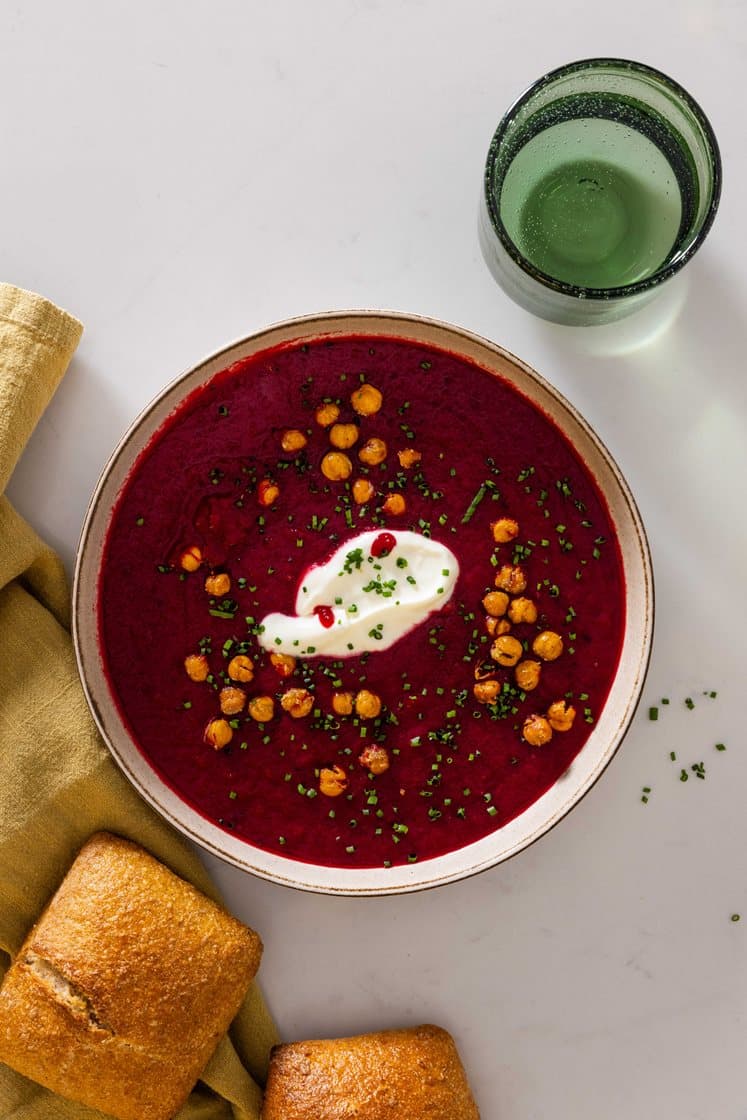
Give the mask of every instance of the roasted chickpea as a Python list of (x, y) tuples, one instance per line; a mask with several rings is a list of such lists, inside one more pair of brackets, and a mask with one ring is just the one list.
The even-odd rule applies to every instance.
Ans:
[(290, 655), (275, 652), (270, 654), (270, 661), (273, 667), (280, 677), (285, 678), (292, 674), (296, 666), (296, 658)]
[(555, 632), (551, 631), (543, 631), (536, 636), (532, 644), (532, 648), (535, 654), (545, 661), (552, 661), (557, 659), (561, 654), (563, 650), (563, 642), (561, 636)]
[(480, 681), (495, 677), (496, 665), (492, 659), (480, 660), (475, 666), (474, 671), (474, 676), (475, 680)]
[(387, 453), (387, 446), (384, 440), (377, 437), (370, 437), (359, 451), (358, 456), (362, 463), (371, 466), (377, 466), (385, 460)]
[(485, 616), (485, 629), (490, 636), (497, 637), (510, 632), (511, 630), (511, 623), (505, 618), (497, 618), (490, 616)]
[(391, 516), (402, 516), (406, 511), (406, 501), (402, 494), (395, 492), (388, 495), (383, 504), (382, 511)]
[(367, 719), (375, 718), (380, 714), (382, 705), (378, 695), (365, 689), (357, 692), (354, 703), (355, 712), (360, 718)]
[(247, 710), (251, 718), (260, 723), (267, 723), (274, 717), (274, 701), (272, 697), (268, 695), (260, 695), (250, 698)]
[(476, 700), (480, 703), (488, 704), (493, 702), (498, 696), (501, 690), (499, 682), (495, 680), (486, 680), (475, 683), (473, 687), (473, 693)]
[(200, 566), (203, 559), (202, 551), (198, 545), (191, 545), (181, 553), (179, 560), (179, 565), (185, 572), (195, 572)]
[(189, 678), (196, 682), (201, 682), (205, 681), (210, 671), (207, 659), (204, 655), (198, 654), (191, 654), (186, 657), (184, 661), (184, 667)]
[(234, 716), (243, 710), (246, 703), (246, 694), (243, 689), (235, 687), (228, 686), (221, 689), (219, 695), (219, 702), (222, 714)]
[(346, 691), (334, 693), (332, 697), (332, 706), (333, 710), (336, 714), (345, 716), (353, 713), (353, 693)]
[(321, 464), (321, 470), (325, 477), (331, 481), (343, 481), (349, 478), (353, 469), (351, 461), (342, 451), (335, 451), (329, 452), (323, 457)]
[(325, 767), (320, 770), (319, 781), (319, 792), (328, 797), (336, 797), (342, 794), (347, 787), (348, 783), (347, 777), (341, 767), (336, 765), (330, 768)]
[(254, 664), (251, 658), (245, 655), (241, 654), (233, 657), (229, 662), (227, 669), (228, 676), (233, 680), (246, 683), (251, 681), (254, 676)]
[(523, 655), (523, 648), (522, 643), (515, 638), (509, 635), (502, 635), (495, 640), (491, 648), (491, 657), (499, 664), (504, 667), (512, 667), (516, 665)]
[(358, 757), (358, 763), (374, 775), (379, 775), (387, 771), (390, 764), (388, 752), (384, 747), (380, 746), (370, 745), (365, 748)]
[(259, 484), (257, 494), (259, 503), (264, 507), (269, 507), (273, 505), (280, 495), (280, 488), (276, 483), (268, 479), (263, 479)]
[(508, 614), (511, 621), (516, 624), (526, 623), (531, 624), (535, 623), (538, 616), (538, 612), (535, 604), (531, 599), (524, 597), (518, 597), (511, 602), (508, 610)]
[(519, 525), (514, 519), (508, 518), (502, 518), (492, 523), (491, 527), (494, 541), (499, 544), (507, 543), (516, 538), (519, 531)]
[(488, 615), (497, 618), (505, 615), (507, 609), (509, 604), (509, 596), (503, 591), (495, 591), (487, 593), (482, 600), (482, 604)]
[(495, 576), (495, 586), (513, 595), (517, 595), (524, 591), (526, 587), (526, 577), (522, 569), (519, 566), (503, 565)]
[(524, 739), (530, 746), (541, 746), (549, 742), (552, 737), (553, 732), (550, 723), (544, 716), (538, 715), (531, 715), (524, 721), (522, 733)]
[(408, 469), (421, 460), (422, 456), (420, 452), (412, 448), (407, 448), (397, 452), (399, 462), (402, 468)]
[(515, 677), (518, 687), (525, 692), (532, 691), (538, 686), (541, 673), (541, 666), (539, 662), (530, 659), (519, 661), (515, 668)]
[(335, 423), (331, 428), (329, 432), (330, 443), (336, 448), (344, 450), (351, 448), (357, 441), (359, 437), (359, 429), (357, 425), (353, 423)]
[(313, 694), (304, 688), (291, 688), (281, 696), (280, 702), (283, 709), (295, 719), (305, 718), (312, 710), (314, 702)]
[(547, 717), (553, 730), (559, 732), (565, 732), (571, 729), (576, 715), (576, 711), (574, 707), (568, 704), (563, 700), (559, 700), (552, 703), (547, 710)]
[(218, 573), (207, 577), (204, 586), (206, 592), (212, 596), (221, 596), (225, 595), (230, 591), (231, 585), (230, 577), (225, 573)]
[(287, 452), (297, 452), (304, 448), (307, 444), (307, 437), (300, 429), (288, 429), (283, 432), (281, 439), (281, 445), (283, 450)]
[(375, 489), (369, 480), (361, 477), (355, 480), (352, 487), (352, 493), (354, 501), (358, 504), (365, 504), (373, 498), (375, 493)]
[(224, 719), (212, 719), (205, 728), (204, 737), (205, 742), (216, 750), (221, 750), (229, 744), (233, 737), (233, 732), (228, 722)]
[(382, 405), (383, 399), (382, 393), (375, 387), (368, 383), (364, 383), (356, 390), (351, 395), (350, 400), (355, 411), (361, 415), (365, 416), (372, 415), (379, 411)]
[(337, 421), (340, 414), (340, 410), (337, 404), (329, 402), (318, 405), (315, 414), (316, 422), (323, 427), (328, 427)]

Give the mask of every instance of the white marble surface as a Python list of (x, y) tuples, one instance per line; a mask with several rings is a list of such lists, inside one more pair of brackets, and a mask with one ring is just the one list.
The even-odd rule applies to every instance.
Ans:
[[(71, 564), (87, 499), (108, 453), (133, 416), (167, 380), (219, 345), (278, 319), (331, 307), (386, 307), (444, 318), (482, 333), (528, 360), (574, 401), (606, 441), (635, 491), (650, 534), (657, 576), (657, 632), (644, 709), (665, 694), (673, 701), (654, 724), (640, 714), (622, 749), (595, 789), (556, 830), (509, 864), (454, 887), (392, 900), (343, 900), (292, 893), (210, 862), (235, 911), (260, 929), (267, 945), (262, 978), (284, 1036), (325, 1035), (428, 1020), (447, 1025), (458, 1039), (485, 1120), (746, 1120), (744, 1079), (747, 911), (744, 805), (747, 776), (744, 705), (747, 617), (745, 586), (745, 371), (742, 321), (745, 309), (745, 131), (739, 84), (744, 67), (747, 16), (742, 0), (629, 0), (624, 4), (402, 0), (110, 3), (5, 0), (0, 6), (0, 266), (3, 278), (45, 294), (83, 318), (87, 330), (73, 365), (15, 472), (10, 497)], [(503, 109), (529, 82), (554, 65), (596, 53), (638, 58), (677, 77), (707, 109), (721, 143), (726, 175), (721, 210), (710, 238), (655, 316), (586, 331), (543, 324), (510, 303), (494, 285), (479, 255), (476, 236), (477, 198), (486, 146)], [(704, 761), (707, 780), (678, 781), (679, 766)]]

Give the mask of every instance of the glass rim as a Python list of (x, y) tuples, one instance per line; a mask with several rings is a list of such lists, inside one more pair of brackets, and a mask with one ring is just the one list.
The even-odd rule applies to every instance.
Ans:
[[(534, 82), (514, 100), (506, 111), (491, 139), (484, 175), (484, 195), (491, 226), (509, 256), (524, 273), (544, 287), (577, 299), (583, 298), (604, 301), (644, 293), (675, 275), (692, 257), (702, 244), (712, 225), (719, 205), (722, 182), (722, 163), (717, 139), (708, 118), (698, 103), (683, 86), (657, 68), (628, 59), (602, 56), (576, 60), (551, 70)], [(656, 78), (689, 109), (702, 131), (710, 156), (713, 179), (710, 201), (699, 230), (686, 250), (671, 263), (658, 269), (651, 276), (627, 285), (605, 288), (586, 287), (559, 280), (533, 265), (520, 251), (509, 235), (500, 216), (498, 204), (491, 189), (491, 173), (496, 161), (496, 153), (509, 127), (519, 110), (537, 93), (556, 79), (593, 66), (621, 67), (642, 75)]]

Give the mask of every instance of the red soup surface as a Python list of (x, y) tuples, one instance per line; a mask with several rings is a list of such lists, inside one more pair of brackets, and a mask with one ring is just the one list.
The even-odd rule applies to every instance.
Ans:
[[(505, 381), (446, 351), (395, 339), (355, 336), (284, 346), (236, 363), (189, 397), (156, 435), (134, 466), (112, 516), (98, 593), (100, 634), (111, 688), (134, 741), (165, 782), (206, 818), (254, 845), (302, 861), (345, 867), (393, 866), (428, 859), (486, 836), (525, 810), (567, 770), (596, 723), (616, 672), (626, 611), (621, 556), (606, 505), (580, 458), (552, 421)], [(306, 571), (366, 529), (388, 534), (407, 529), (443, 543), (458, 557), (460, 573), (450, 600), (388, 649), (339, 657), (279, 657), (260, 648), (261, 620), (270, 611), (291, 614)], [(330, 451), (340, 452), (330, 472), (349, 475), (332, 481), (321, 467)], [(320, 632), (331, 623), (323, 605), (316, 610)], [(376, 454), (358, 457), (372, 438)], [(387, 551), (386, 536), (371, 551)]]

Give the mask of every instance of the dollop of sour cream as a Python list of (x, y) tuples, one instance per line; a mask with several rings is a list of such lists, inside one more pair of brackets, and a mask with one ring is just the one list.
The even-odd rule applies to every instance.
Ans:
[(450, 600), (460, 571), (455, 555), (443, 544), (410, 531), (383, 532), (379, 530), (360, 533), (344, 543), (323, 563), (310, 567), (303, 576), (296, 596), (295, 615), (272, 612), (262, 619), (259, 642), (267, 651), (307, 657), (322, 656), (341, 658), (375, 650), (384, 651)]

